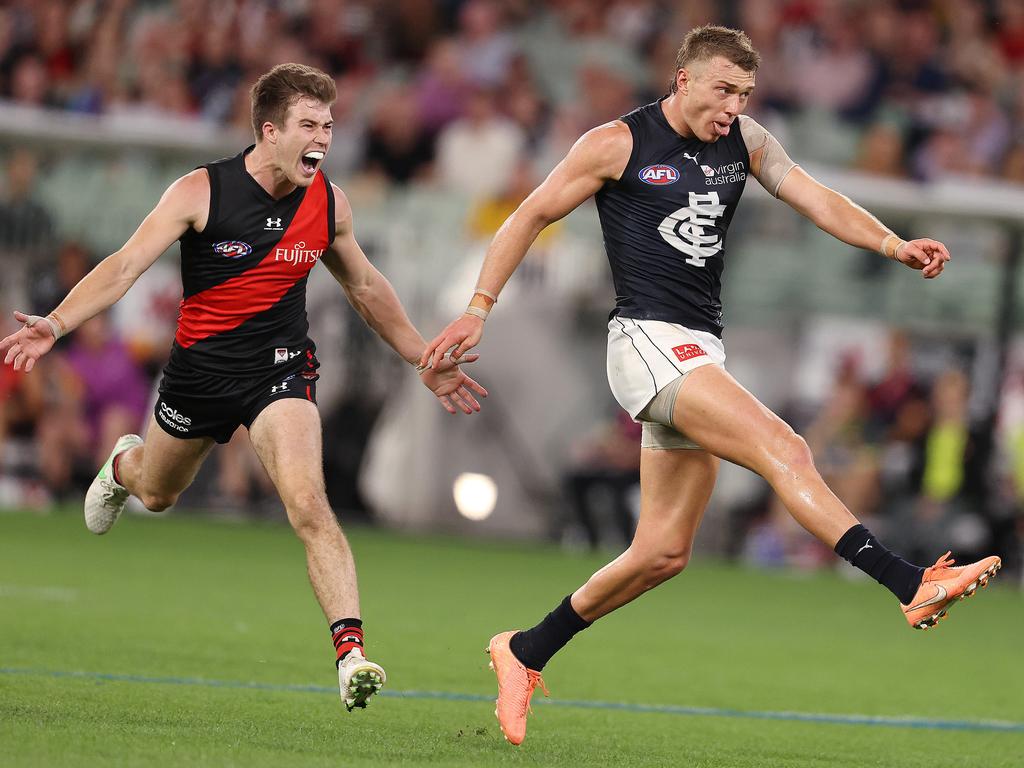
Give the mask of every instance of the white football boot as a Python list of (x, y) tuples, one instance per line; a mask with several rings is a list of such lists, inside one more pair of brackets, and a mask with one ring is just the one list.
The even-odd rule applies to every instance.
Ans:
[(85, 496), (84, 511), (86, 526), (93, 533), (99, 535), (104, 534), (111, 529), (123, 510), (130, 494), (128, 490), (114, 480), (112, 465), (115, 456), (143, 442), (142, 438), (132, 433), (119, 438), (108, 458), (91, 484)]
[(381, 666), (365, 659), (360, 649), (356, 648), (350, 652), (338, 666), (340, 691), (341, 697), (349, 712), (357, 707), (364, 708), (369, 697), (380, 691), (386, 681), (386, 675)]

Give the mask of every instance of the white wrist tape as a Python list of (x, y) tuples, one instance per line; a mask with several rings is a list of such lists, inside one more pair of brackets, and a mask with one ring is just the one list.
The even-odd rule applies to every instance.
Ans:
[(471, 305), (465, 310), (465, 313), (479, 318), (485, 321), (489, 314), (488, 310), (478, 307)]
[[(879, 247), (879, 252), (887, 258), (896, 260), (899, 250), (906, 242), (894, 233), (889, 232), (883, 239)], [(890, 241), (895, 239), (895, 242), (890, 251)]]
[(44, 317), (30, 314), (24, 324), (27, 327), (32, 327), (41, 321), (45, 321), (53, 334), (55, 341), (60, 339), (64, 334), (58, 322), (54, 319), (48, 316)]

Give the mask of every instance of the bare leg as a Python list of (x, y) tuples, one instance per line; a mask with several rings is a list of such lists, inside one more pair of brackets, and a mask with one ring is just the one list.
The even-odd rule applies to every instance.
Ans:
[(525, 736), (527, 711), (534, 688), (541, 683), (539, 673), (554, 654), (591, 622), (624, 605), (682, 571), (688, 561), (694, 539), (717, 476), (718, 459), (705, 451), (681, 449), (665, 450), (641, 449), (641, 514), (632, 543), (622, 555), (598, 571), (566, 601), (562, 602), (536, 626), (523, 632), (507, 631), (494, 636), (488, 645), (492, 668), (497, 676), (499, 689), (496, 712), (502, 731), (511, 743), (520, 744)]
[(584, 619), (591, 622), (622, 606), (682, 571), (689, 559), (693, 541), (717, 477), (718, 459), (703, 450), (657, 450), (644, 448), (641, 453), (641, 511), (638, 526), (630, 547), (620, 556), (597, 572), (572, 595), (572, 607)]
[(180, 439), (167, 434), (157, 423), (155, 417), (151, 417), (144, 444), (132, 448), (122, 453), (118, 463), (118, 473), (121, 484), (140, 500), (150, 511), (162, 511), (173, 505), (179, 496), (193, 481), (203, 461), (215, 444), (212, 438)]
[(832, 549), (842, 535), (859, 522), (827, 486), (816, 469), (806, 442), (723, 369), (714, 365), (707, 365), (692, 371), (681, 387), (676, 400), (673, 421), (677, 428), (712, 454), (755, 471), (771, 485), (795, 519), (807, 530)]
[(274, 401), (258, 415), (250, 430), (251, 443), (283, 500), (290, 523), (306, 549), (308, 574), (316, 597), (330, 623), (342, 618), (359, 618), (360, 612), (355, 564), (349, 545), (326, 498), (322, 461), (321, 419), (314, 404), (299, 398)]

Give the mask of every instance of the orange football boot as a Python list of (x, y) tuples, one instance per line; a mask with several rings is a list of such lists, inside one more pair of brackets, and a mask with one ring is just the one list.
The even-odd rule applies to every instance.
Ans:
[(999, 557), (991, 556), (965, 566), (953, 567), (954, 560), (950, 556), (952, 552), (947, 552), (932, 566), (925, 569), (922, 582), (910, 604), (901, 606), (906, 619), (913, 628), (926, 629), (934, 625), (945, 616), (952, 603), (973, 595), (979, 587), (984, 588), (1002, 565)]
[(539, 685), (547, 697), (548, 692), (539, 671), (528, 669), (516, 658), (509, 646), (509, 641), (516, 631), (506, 631), (495, 636), (490, 640), (487, 650), (491, 658), (489, 666), (496, 673), (498, 684), (498, 695), (495, 712), (500, 727), (507, 741), (514, 745), (520, 745), (525, 738), (527, 714), (531, 711), (530, 702), (535, 688)]

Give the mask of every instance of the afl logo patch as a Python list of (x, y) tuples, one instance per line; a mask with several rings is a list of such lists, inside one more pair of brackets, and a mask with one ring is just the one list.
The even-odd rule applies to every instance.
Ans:
[(247, 243), (240, 241), (224, 241), (214, 244), (213, 251), (228, 258), (235, 259), (249, 255), (252, 251), (252, 247)]
[(658, 164), (645, 167), (639, 173), (640, 180), (647, 184), (656, 185), (665, 185), (675, 183), (679, 178), (679, 171), (674, 166)]

